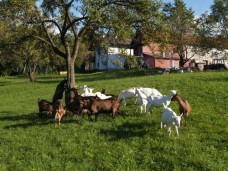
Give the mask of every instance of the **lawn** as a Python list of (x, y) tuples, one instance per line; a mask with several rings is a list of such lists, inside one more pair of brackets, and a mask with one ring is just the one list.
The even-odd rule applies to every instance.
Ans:
[[(85, 74), (79, 73), (76, 74), (76, 83), (80, 86), (85, 84), (95, 89), (94, 91), (101, 91), (104, 87), (107, 93), (118, 94), (122, 90), (137, 86), (150, 87), (154, 87), (164, 94), (168, 94), (170, 90), (174, 89), (178, 91), (184, 99), (187, 99), (191, 105), (192, 110), (186, 124), (179, 128), (180, 137), (177, 137), (173, 127), (171, 137), (169, 137), (166, 129), (160, 129), (160, 121), (162, 109), (156, 108), (150, 116), (145, 113), (141, 114), (135, 111), (134, 99), (127, 100), (127, 106), (121, 105), (121, 110), (126, 117), (118, 116), (113, 120), (108, 114), (100, 114), (96, 122), (89, 121), (87, 117), (73, 116), (64, 117), (60, 126), (54, 126), (54, 119), (49, 117), (37, 118), (38, 108), (37, 104), (38, 98), (49, 100), (53, 97), (56, 86), (63, 78), (63, 76), (57, 75), (39, 75), (35, 83), (29, 83), (25, 77), (0, 77), (0, 171), (6, 171), (10, 170), (17, 171), (29, 171), (33, 170), (42, 171), (46, 170), (61, 171), (65, 170), (68, 171), (101, 170), (114, 171), (119, 170), (123, 171), (148, 170), (206, 170), (217, 171), (228, 170), (228, 129), (227, 125), (228, 117), (228, 71), (181, 73), (158, 75), (144, 75), (144, 72), (140, 70), (131, 70), (129, 71), (98, 72)], [(172, 102), (170, 107), (178, 113), (178, 106), (176, 102)]]

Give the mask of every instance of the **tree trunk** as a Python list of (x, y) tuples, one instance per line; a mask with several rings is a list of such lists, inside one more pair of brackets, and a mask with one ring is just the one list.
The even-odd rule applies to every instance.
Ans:
[(30, 82), (34, 82), (35, 80), (35, 72), (33, 71), (29, 71), (27, 72), (28, 74), (29, 80)]
[(184, 55), (179, 55), (180, 57), (179, 65), (180, 67), (184, 67), (184, 62), (185, 64), (184, 59)]
[(75, 75), (74, 64), (75, 60), (73, 59), (70, 58), (72, 57), (68, 57), (66, 61), (67, 63), (67, 84), (65, 92), (65, 100), (66, 106), (69, 110), (70, 106), (69, 108), (71, 100), (74, 97), (71, 97), (71, 89), (74, 88), (75, 88)]
[(75, 60), (71, 59), (70, 62), (70, 79), (71, 83), (70, 81), (70, 87), (73, 88), (76, 86), (75, 81), (75, 70), (74, 66)]

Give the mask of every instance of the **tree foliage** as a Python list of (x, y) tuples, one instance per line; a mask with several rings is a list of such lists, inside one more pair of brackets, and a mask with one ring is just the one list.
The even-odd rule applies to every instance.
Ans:
[(197, 30), (196, 30), (199, 37), (198, 43), (205, 49), (212, 48), (223, 49), (227, 49), (228, 45), (228, 29), (227, 31), (228, 25), (228, 4), (226, 0), (214, 0), (214, 4), (211, 7), (211, 13), (206, 12), (201, 15), (197, 20), (198, 24)]
[(214, 34), (220, 37), (224, 38), (228, 38), (228, 1), (226, 0), (214, 0), (214, 4), (211, 7), (211, 11), (212, 11), (209, 17), (210, 18), (210, 22), (213, 23), (214, 27), (212, 34)]
[[(28, 69), (32, 67), (37, 65), (37, 61), (34, 60), (34, 56), (43, 56), (38, 53), (37, 48), (39, 42), (31, 39), (25, 39), (27, 35), (31, 35), (36, 34), (41, 31), (39, 25), (35, 24), (34, 21), (37, 20), (37, 16), (39, 16), (39, 12), (34, 0), (24, 1), (26, 2), (14, 0), (4, 0), (0, 2), (0, 11), (2, 12), (0, 18), (0, 32), (1, 36), (0, 43), (0, 52), (1, 50), (0, 62), (5, 65), (2, 72), (16, 73), (14, 72), (20, 73), (24, 71), (30, 76), (30, 72)], [(30, 81), (34, 81), (34, 78), (29, 77)], [(34, 55), (28, 55), (32, 53)], [(30, 42), (25, 42), (28, 41)]]
[(187, 61), (185, 53), (186, 51), (187, 45), (189, 45), (189, 36), (193, 36), (195, 27), (194, 17), (194, 13), (191, 8), (187, 10), (186, 4), (182, 1), (184, 0), (175, 0), (173, 4), (169, 3), (165, 4), (163, 11), (164, 11), (165, 15), (165, 20), (169, 25), (169, 38), (170, 38), (169, 42), (174, 45), (176, 46), (176, 52), (179, 54), (180, 58), (180, 66), (183, 67), (185, 62)]

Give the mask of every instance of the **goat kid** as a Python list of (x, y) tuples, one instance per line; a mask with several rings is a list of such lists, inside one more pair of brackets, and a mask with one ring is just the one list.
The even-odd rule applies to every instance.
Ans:
[(174, 123), (175, 127), (175, 128), (177, 136), (179, 136), (178, 127), (179, 129), (182, 115), (178, 116), (176, 114), (172, 109), (167, 107), (163, 106), (164, 108), (161, 119), (161, 129), (166, 126), (167, 126), (168, 134), (170, 137), (171, 135), (171, 128)]
[[(142, 114), (143, 111), (143, 107), (144, 109), (145, 114), (147, 111), (147, 104), (148, 102), (147, 97), (143, 92), (142, 94), (141, 89), (136, 88), (136, 105), (140, 107), (140, 111)], [(138, 108), (139, 107), (136, 107), (136, 113)]]
[(61, 125), (60, 124), (61, 120), (64, 115), (65, 115), (66, 111), (66, 110), (62, 105), (61, 100), (58, 100), (57, 104), (58, 103), (55, 116), (55, 124)]

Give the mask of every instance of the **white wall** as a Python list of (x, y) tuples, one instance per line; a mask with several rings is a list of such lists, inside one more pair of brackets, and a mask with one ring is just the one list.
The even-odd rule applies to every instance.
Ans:
[(126, 49), (114, 47), (109, 47), (108, 49), (108, 53), (103, 52), (101, 49), (100, 54), (98, 50), (96, 50), (95, 57), (95, 66), (94, 64), (95, 69), (102, 70), (111, 70), (120, 69), (124, 69), (124, 65), (125, 59), (124, 57), (121, 57), (123, 53), (127, 55), (133, 55), (134, 52), (133, 49)]
[[(226, 50), (220, 51), (214, 48), (206, 52), (194, 52), (192, 47), (188, 47), (187, 53), (187, 57), (195, 60), (196, 63), (201, 63), (205, 61), (209, 62), (206, 64), (213, 64), (215, 58), (216, 59), (221, 59), (226, 55), (228, 55), (228, 50)], [(224, 62), (228, 64), (228, 61), (227, 60)]]

